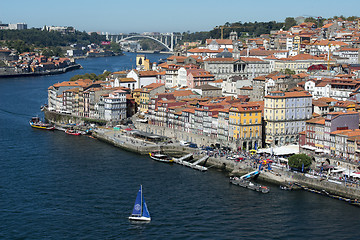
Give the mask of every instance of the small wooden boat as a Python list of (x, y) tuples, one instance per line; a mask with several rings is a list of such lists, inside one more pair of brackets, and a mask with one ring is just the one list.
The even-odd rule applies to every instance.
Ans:
[(167, 155), (163, 154), (159, 152), (152, 152), (150, 153), (149, 154), (151, 159), (161, 162), (173, 163), (171, 162), (175, 161), (170, 157)]
[(74, 135), (77, 136), (81, 135), (81, 133), (75, 130), (71, 129), (68, 129), (64, 132), (70, 135)]
[(49, 123), (45, 123), (41, 121), (40, 121), (39, 117), (32, 117), (32, 118), (29, 123), (32, 128), (47, 130), (53, 130), (55, 129), (54, 125), (53, 125)]

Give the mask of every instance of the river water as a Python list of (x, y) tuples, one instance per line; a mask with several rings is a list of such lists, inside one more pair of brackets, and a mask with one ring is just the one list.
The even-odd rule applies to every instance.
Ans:
[[(358, 234), (360, 209), (340, 201), (303, 191), (283, 191), (274, 185), (269, 185), (272, 191), (268, 194), (263, 194), (231, 185), (224, 173), (212, 169), (204, 173), (177, 165), (170, 165), (153, 161), (147, 157), (124, 151), (94, 139), (83, 136), (70, 136), (58, 131), (50, 132), (33, 129), (27, 123), (32, 116), (42, 116), (40, 108), (47, 100), (47, 88), (57, 82), (66, 81), (75, 74), (92, 73), (100, 74), (105, 70), (114, 71), (132, 68), (135, 64), (135, 54), (128, 53), (124, 56), (78, 60), (84, 69), (60, 75), (24, 78), (0, 79), (0, 239), (307, 239), (359, 239)], [(140, 183), (142, 186), (152, 220), (149, 224), (133, 224), (128, 221)], [(161, 54), (147, 54), (151, 61), (167, 57)]]

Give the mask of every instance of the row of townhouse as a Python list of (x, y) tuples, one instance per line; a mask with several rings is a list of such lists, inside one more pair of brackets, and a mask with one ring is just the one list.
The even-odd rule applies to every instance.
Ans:
[[(169, 97), (164, 94), (156, 96), (150, 100), (148, 115), (149, 122), (155, 125), (173, 128), (186, 132), (194, 134), (207, 136), (221, 142), (231, 141), (243, 149), (248, 149), (265, 145), (270, 146), (280, 146), (285, 144), (296, 143), (299, 141), (299, 133), (305, 130), (305, 122), (312, 118), (313, 111), (312, 98), (311, 93), (304, 91), (285, 92), (281, 91), (274, 91), (265, 96), (264, 101), (254, 102), (243, 102), (239, 99), (234, 102), (225, 101), (226, 98), (210, 98), (213, 102), (197, 98), (187, 99), (180, 100), (173, 96)], [(216, 99), (222, 99), (215, 103)]]
[(162, 100), (158, 101), (158, 106), (155, 106), (155, 98), (151, 108), (157, 109), (149, 115), (149, 123), (154, 125), (163, 126), (198, 135), (207, 137), (226, 146), (230, 142), (243, 149), (247, 150), (262, 146), (262, 104), (258, 102), (245, 102), (234, 101), (236, 102), (227, 101), (223, 98), (210, 101), (193, 103), (184, 101), (180, 102), (173, 100)]
[(134, 111), (128, 111), (129, 106), (134, 107), (136, 106), (132, 102), (133, 100), (130, 96), (129, 89), (122, 87), (113, 87), (106, 85), (106, 82), (94, 82), (89, 79), (81, 79), (76, 81), (68, 81), (54, 84), (48, 88), (48, 110), (56, 112), (70, 114), (75, 116), (112, 121), (120, 121), (130, 116)]
[(339, 100), (346, 100), (354, 93), (358, 93), (360, 85), (360, 80), (351, 78), (343, 78), (335, 77), (333, 78), (326, 78), (310, 79), (304, 82), (297, 84), (302, 87), (307, 91), (308, 91), (312, 94), (314, 99), (318, 99), (324, 97), (333, 98)]
[(190, 87), (192, 88), (198, 86), (204, 85), (212, 82), (215, 80), (215, 76), (206, 70), (202, 69), (195, 65), (186, 65), (184, 66), (172, 64), (165, 64), (160, 67), (165, 71), (165, 85), (167, 89), (174, 87)]
[(348, 112), (333, 112), (329, 113), (323, 117), (318, 117), (307, 121), (305, 131), (301, 132), (299, 144), (302, 149), (306, 151), (312, 151), (316, 153), (324, 153), (335, 157), (356, 161), (360, 161), (360, 140), (359, 117), (359, 112), (350, 111)]

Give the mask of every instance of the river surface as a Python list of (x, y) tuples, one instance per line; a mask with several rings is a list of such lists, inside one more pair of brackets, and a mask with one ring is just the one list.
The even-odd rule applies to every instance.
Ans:
[[(77, 60), (85, 68), (59, 75), (23, 78), (0, 79), (0, 239), (359, 239), (360, 209), (347, 203), (304, 191), (283, 191), (274, 185), (269, 185), (272, 191), (268, 194), (263, 194), (229, 184), (228, 179), (224, 173), (212, 169), (204, 173), (181, 166), (156, 162), (147, 157), (124, 151), (94, 139), (83, 136), (71, 136), (58, 131), (50, 132), (30, 128), (28, 121), (33, 116), (43, 116), (39, 107), (47, 102), (47, 88), (54, 83), (64, 81), (77, 74), (92, 73), (101, 74), (104, 70), (113, 71), (129, 69), (135, 66), (135, 54), (128, 53), (123, 56)], [(128, 221), (140, 183), (142, 186), (152, 220), (149, 224), (133, 224)], [(147, 54), (152, 62), (167, 56), (161, 54)]]

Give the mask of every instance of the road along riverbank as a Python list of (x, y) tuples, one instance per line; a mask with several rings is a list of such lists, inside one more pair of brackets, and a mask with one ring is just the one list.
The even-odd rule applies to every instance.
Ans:
[(79, 64), (75, 64), (62, 68), (56, 69), (43, 71), (39, 72), (17, 73), (19, 72), (4, 72), (0, 73), (0, 78), (11, 78), (24, 77), (28, 77), (43, 76), (60, 74), (75, 70), (82, 68), (83, 67)]

